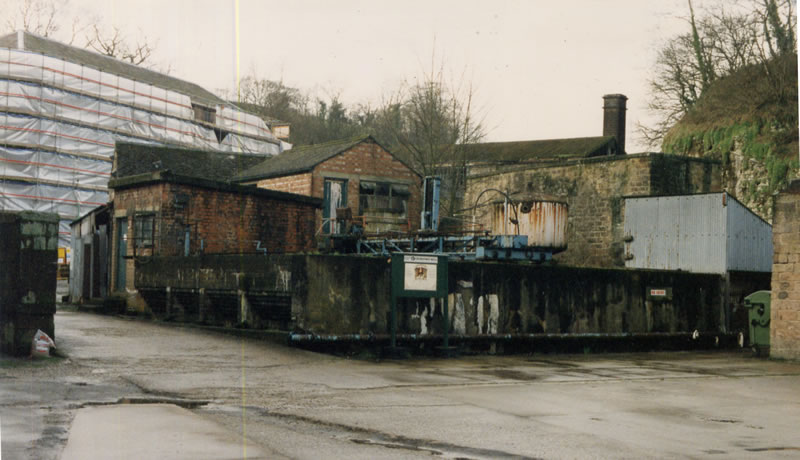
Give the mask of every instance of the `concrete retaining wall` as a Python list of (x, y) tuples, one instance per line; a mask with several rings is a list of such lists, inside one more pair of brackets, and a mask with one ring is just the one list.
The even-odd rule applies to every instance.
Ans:
[[(552, 333), (628, 333), (699, 331), (708, 332), (746, 329), (723, 304), (724, 279), (720, 276), (658, 271), (580, 268), (473, 262), (450, 262), (449, 296), (451, 333), (462, 335)], [(136, 268), (136, 286), (156, 315), (173, 317), (177, 319), (235, 326), (244, 323), (251, 327), (291, 329), (320, 334), (386, 334), (389, 330), (390, 292), (390, 265), (385, 258), (308, 255), (268, 256), (203, 256), (180, 258), (157, 258)], [(403, 299), (399, 307), (399, 333), (434, 335), (443, 332), (442, 307), (437, 301)], [(662, 300), (648, 299), (648, 288), (671, 288), (671, 298)], [(754, 280), (754, 291), (768, 281)]]

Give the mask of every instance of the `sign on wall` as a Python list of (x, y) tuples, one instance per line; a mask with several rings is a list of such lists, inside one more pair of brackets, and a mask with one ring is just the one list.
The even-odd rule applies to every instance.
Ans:
[(404, 267), (404, 290), (430, 291), (435, 292), (437, 289), (437, 270), (438, 258), (435, 256), (422, 256), (406, 255)]
[(448, 281), (447, 256), (439, 254), (395, 253), (391, 256), (392, 272), (392, 295), (396, 297), (441, 297), (447, 295)]

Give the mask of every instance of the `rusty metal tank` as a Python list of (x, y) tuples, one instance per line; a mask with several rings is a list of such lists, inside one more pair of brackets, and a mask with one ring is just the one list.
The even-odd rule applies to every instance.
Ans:
[(557, 252), (567, 248), (567, 231), (568, 209), (567, 203), (561, 201), (544, 199), (515, 199), (512, 204), (502, 200), (493, 202), (490, 215), (491, 221), (489, 229), (493, 235), (526, 235), (528, 239), (528, 247), (549, 248)]

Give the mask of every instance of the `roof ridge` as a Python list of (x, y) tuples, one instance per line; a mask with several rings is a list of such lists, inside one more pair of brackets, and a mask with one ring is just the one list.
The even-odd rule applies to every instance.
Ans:
[[(229, 104), (224, 99), (205, 87), (197, 83), (139, 65), (127, 62), (121, 59), (103, 54), (92, 49), (73, 45), (48, 37), (44, 37), (26, 30), (18, 30), (8, 34), (0, 35), (0, 39), (9, 39), (16, 40), (16, 35), (21, 31), (28, 37), (45, 42), (56, 47), (62, 47), (68, 50), (73, 50), (77, 53), (86, 53), (94, 58), (105, 61), (110, 65), (121, 65), (134, 73), (141, 73), (150, 78), (138, 80), (152, 85), (163, 87), (152, 81), (160, 78), (196, 88), (207, 95), (198, 93), (192, 94), (184, 90), (172, 89), (169, 90), (184, 94), (192, 98), (196, 102), (205, 102), (217, 104)], [(98, 71), (105, 72), (136, 80), (134, 76), (125, 74), (119, 70), (110, 70), (101, 68), (95, 63), (87, 63), (77, 59), (80, 65), (92, 68)], [(65, 60), (64, 56), (60, 56), (56, 53), (37, 50), (35, 46), (31, 47), (29, 42), (25, 39), (25, 46), (20, 50)], [(15, 46), (9, 48), (16, 48)]]
[(292, 149), (285, 151), (287, 153), (296, 152), (299, 150), (304, 150), (309, 148), (320, 147), (326, 147), (338, 144), (344, 144), (352, 142), (357, 142), (365, 140), (373, 136), (369, 135), (363, 135), (340, 139), (334, 140), (329, 140), (324, 142), (318, 143), (295, 145)]
[(566, 141), (584, 140), (593, 139), (603, 139), (615, 137), (613, 135), (601, 136), (584, 136), (565, 138), (534, 139), (526, 140), (504, 141), (482, 142), (473, 143), (465, 144), (460, 145), (467, 146), (478, 146), (502, 144), (524, 143), (543, 142)]

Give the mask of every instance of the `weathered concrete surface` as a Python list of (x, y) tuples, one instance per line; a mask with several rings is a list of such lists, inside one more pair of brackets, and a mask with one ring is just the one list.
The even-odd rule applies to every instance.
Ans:
[[(734, 312), (741, 298), (733, 298), (733, 307), (725, 308), (723, 303), (724, 285), (721, 276), (670, 271), (601, 269), (486, 262), (451, 262), (448, 269), (450, 334), (471, 336), (501, 334), (572, 333), (734, 332), (748, 329), (743, 307)], [(391, 270), (386, 258), (332, 255), (284, 255), (246, 256), (160, 257), (140, 266), (136, 273), (136, 285), (156, 316), (233, 325), (241, 322), (255, 328), (266, 328), (270, 315), (281, 315), (292, 320), (276, 326), (284, 330), (297, 329), (316, 334), (389, 334), (391, 295)], [(398, 332), (424, 335), (444, 332), (442, 302), (401, 299), (398, 306)], [(753, 274), (740, 281), (745, 294), (769, 287), (769, 275)], [(669, 299), (655, 300), (647, 297), (648, 288), (672, 288), (673, 295)], [(259, 305), (254, 296), (266, 294), (271, 300)], [(183, 315), (170, 314), (180, 309)]]
[(73, 422), (68, 442), (60, 460), (83, 460), (93, 458), (111, 460), (168, 458), (174, 460), (232, 460), (245, 458), (254, 460), (272, 458), (256, 446), (249, 446), (224, 428), (187, 410), (171, 404), (142, 404), (89, 407), (79, 410)]
[[(745, 353), (707, 353), (584, 355), (475, 356), (448, 360), (417, 359), (399, 362), (354, 361), (254, 341), (150, 323), (59, 311), (55, 318), (60, 332), (59, 347), (70, 354), (71, 364), (62, 363), (41, 374), (16, 367), (0, 367), (3, 450), (6, 454), (8, 429), (21, 458), (52, 458), (64, 446), (66, 435), (52, 440), (49, 450), (40, 446), (45, 429), (27, 437), (12, 434), (22, 426), (18, 409), (28, 408), (34, 420), (26, 425), (67, 430), (74, 411), (89, 401), (128, 396), (132, 393), (207, 402), (191, 410), (196, 414), (221, 425), (240, 440), (271, 455), (298, 458), (430, 458), (433, 453), (444, 458), (736, 458), (794, 458), (800, 450), (796, 427), (800, 425), (800, 364), (756, 359)], [(74, 409), (60, 408), (43, 392), (68, 387)], [(46, 414), (65, 414), (59, 423), (49, 424)], [(80, 394), (103, 386), (105, 396)], [(35, 379), (43, 385), (22, 389)]]

